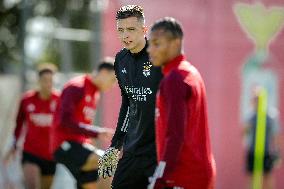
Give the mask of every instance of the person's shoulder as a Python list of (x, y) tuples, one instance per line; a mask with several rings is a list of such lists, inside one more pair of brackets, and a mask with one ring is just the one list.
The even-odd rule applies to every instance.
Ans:
[(189, 92), (188, 94), (190, 88), (188, 83), (186, 81), (185, 83), (185, 78), (183, 74), (177, 69), (173, 69), (162, 81), (160, 85), (160, 89), (161, 88), (165, 91), (171, 93), (171, 95), (175, 95), (184, 97), (188, 97)]
[(183, 82), (184, 77), (181, 70), (177, 69), (174, 69), (168, 74), (167, 79), (167, 80), (174, 83), (177, 82)]
[(180, 71), (178, 72), (184, 73), (199, 74), (199, 72), (197, 68), (188, 61), (182, 61), (179, 65), (177, 69), (178, 70)]
[(86, 76), (84, 75), (79, 75), (81, 76), (76, 76), (72, 78), (65, 84), (64, 88), (71, 87), (83, 87), (83, 86), (85, 82)]
[(179, 65), (177, 69), (178, 71), (183, 77), (187, 82), (195, 81), (199, 81), (203, 83), (204, 82), (202, 77), (198, 69), (188, 61), (182, 61), (180, 65)]
[(74, 77), (71, 79), (64, 85), (62, 93), (70, 92), (74, 92), (79, 91), (84, 88), (85, 80), (86, 79), (86, 75), (82, 75)]
[(60, 94), (60, 91), (59, 91), (55, 89), (53, 89), (52, 92), (52, 97), (55, 98), (59, 98)]
[(115, 62), (119, 62), (120, 61), (128, 54), (128, 50), (125, 48), (122, 49), (116, 54), (115, 58)]
[(27, 104), (34, 103), (36, 100), (37, 102), (38, 96), (38, 91), (36, 90), (29, 90), (25, 92), (24, 92), (21, 97), (20, 102), (23, 106), (26, 106)]
[(34, 98), (36, 96), (37, 92), (36, 90), (30, 90), (26, 91), (24, 94), (23, 92), (22, 99), (22, 100), (26, 100)]
[(183, 83), (184, 79), (184, 76), (182, 75), (180, 70), (176, 68), (174, 69), (172, 69), (165, 77), (164, 75), (163, 84), (170, 85), (178, 85), (182, 83)]

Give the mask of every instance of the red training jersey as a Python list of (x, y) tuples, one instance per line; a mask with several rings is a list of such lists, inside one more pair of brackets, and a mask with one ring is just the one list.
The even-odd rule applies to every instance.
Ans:
[(60, 146), (62, 142), (67, 140), (74, 141), (80, 143), (91, 143), (90, 137), (97, 137), (97, 132), (92, 128), (96, 110), (96, 104), (99, 97), (99, 93), (98, 88), (94, 85), (90, 76), (85, 75), (76, 77), (65, 84), (64, 88), (60, 97), (59, 104), (58, 104), (55, 118), (55, 122), (53, 130), (53, 136), (52, 151), (54, 151)]
[(27, 129), (23, 149), (26, 152), (47, 160), (53, 160), (51, 152), (49, 149), (50, 143), (50, 134), (52, 126), (56, 108), (58, 102), (59, 96), (58, 92), (52, 91), (50, 98), (45, 100), (40, 98), (38, 91), (29, 91), (24, 94), (21, 100), (17, 116), (16, 123), (16, 128), (14, 134), (16, 142), (19, 139), (23, 126), (27, 126)]
[(203, 80), (196, 68), (186, 61), (184, 56), (180, 55), (166, 65), (163, 69), (164, 77), (160, 84), (160, 88), (157, 94), (156, 111), (156, 137), (158, 161), (166, 161), (163, 179), (173, 182), (170, 185), (182, 187), (186, 189), (213, 189), (215, 173), (215, 162), (211, 151), (208, 127), (207, 108), (206, 95)]

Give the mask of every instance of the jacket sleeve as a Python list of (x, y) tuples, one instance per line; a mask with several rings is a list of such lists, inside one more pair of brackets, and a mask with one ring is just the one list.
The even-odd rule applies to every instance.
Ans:
[(116, 61), (115, 64), (115, 71), (120, 89), (121, 91), (122, 101), (120, 109), (116, 130), (111, 142), (111, 147), (115, 147), (117, 149), (121, 149), (121, 146), (122, 148), (124, 138), (127, 132), (127, 129), (129, 121), (129, 113), (130, 109), (129, 104), (129, 99), (127, 95), (124, 91), (119, 79), (118, 75), (119, 75)]
[(76, 121), (74, 117), (77, 105), (83, 97), (84, 96), (83, 91), (81, 88), (71, 86), (64, 89), (64, 90), (61, 97), (61, 101), (59, 113), (60, 118), (58, 119), (60, 120), (59, 125), (65, 129), (67, 131), (76, 134), (83, 134), (90, 137), (97, 137), (98, 133), (98, 130), (92, 125), (81, 124)]
[(165, 150), (162, 155), (161, 160), (166, 162), (166, 166), (164, 174), (165, 177), (174, 170), (178, 160), (182, 152), (182, 148), (185, 140), (184, 134), (188, 123), (187, 118), (188, 111), (187, 108), (187, 100), (188, 88), (182, 79), (180, 75), (176, 74), (172, 74), (163, 87), (161, 95), (163, 95), (165, 100), (166, 105), (165, 114), (165, 124), (166, 124), (165, 128), (167, 129), (165, 139)]
[(16, 145), (17, 141), (19, 138), (25, 121), (26, 117), (26, 115), (24, 107), (24, 99), (21, 99), (21, 100), (18, 111), (16, 119), (16, 127), (14, 133), (14, 145)]

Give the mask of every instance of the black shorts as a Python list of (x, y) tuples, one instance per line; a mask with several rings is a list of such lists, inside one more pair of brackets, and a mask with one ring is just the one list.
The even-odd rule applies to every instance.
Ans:
[[(273, 168), (274, 163), (276, 159), (275, 155), (273, 154), (265, 154), (264, 159), (263, 166), (263, 170), (265, 174), (268, 173), (270, 173)], [(252, 153), (247, 153), (246, 162), (246, 170), (250, 173), (254, 172), (253, 171), (254, 163), (254, 154)]]
[(35, 164), (40, 168), (42, 176), (43, 175), (54, 175), (56, 170), (56, 163), (57, 162), (53, 161), (46, 160), (32, 154), (25, 152), (23, 152), (22, 157), (22, 164), (29, 163)]
[(147, 156), (133, 156), (125, 154), (124, 154), (122, 158), (119, 161), (112, 183), (112, 188), (115, 189), (146, 189), (149, 183), (148, 178), (153, 175), (154, 172), (156, 167), (157, 163), (155, 156), (151, 157)]
[(82, 171), (81, 169), (82, 167), (86, 162), (90, 154), (94, 153), (93, 149), (91, 148), (95, 148), (89, 144), (82, 144), (72, 141), (64, 141), (60, 147), (55, 151), (54, 156), (54, 157), (57, 162), (62, 164), (66, 166), (75, 178), (77, 182), (78, 185), (80, 185), (91, 182), (97, 181), (98, 177), (98, 173), (97, 170), (87, 171)]

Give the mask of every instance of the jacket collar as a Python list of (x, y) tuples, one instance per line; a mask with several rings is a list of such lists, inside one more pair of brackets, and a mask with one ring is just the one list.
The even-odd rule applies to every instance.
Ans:
[(162, 69), (164, 75), (167, 75), (172, 69), (177, 68), (182, 61), (186, 60), (186, 59), (185, 55), (182, 54), (178, 56), (173, 59), (167, 63), (165, 65)]

